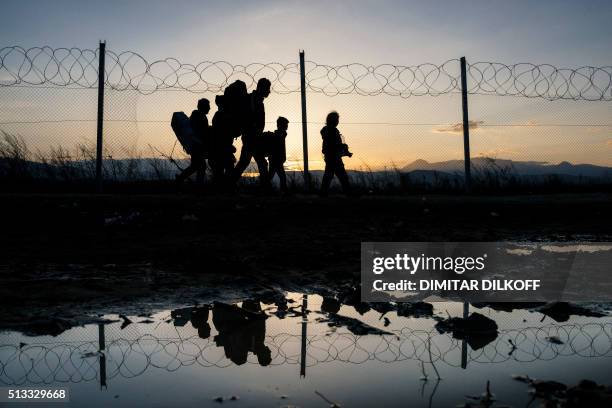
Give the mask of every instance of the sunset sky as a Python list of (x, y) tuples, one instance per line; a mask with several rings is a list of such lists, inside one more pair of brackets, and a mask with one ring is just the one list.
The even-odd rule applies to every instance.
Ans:
[[(134, 50), (149, 60), (171, 57), (194, 64), (204, 60), (226, 60), (238, 65), (253, 62), (297, 63), (298, 49), (304, 49), (308, 60), (331, 65), (351, 63), (412, 65), (426, 62), (439, 63), (465, 55), (469, 62), (482, 61), (549, 63), (561, 67), (608, 66), (612, 65), (612, 3), (605, 1), (559, 1), (551, 2), (493, 1), (448, 2), (366, 1), (174, 1), (3, 1), (0, 15), (0, 48), (17, 44), (25, 48), (36, 46), (95, 48), (102, 38), (112, 51)], [(321, 159), (319, 129), (327, 111), (337, 109), (341, 115), (341, 130), (356, 155), (349, 165), (380, 167), (390, 163), (401, 165), (419, 158), (434, 161), (462, 158), (461, 135), (453, 125), (461, 121), (459, 96), (397, 98), (388, 96), (368, 97), (353, 95), (331, 97), (308, 93), (310, 150), (314, 168)], [(473, 132), (473, 154), (524, 160), (587, 162), (612, 166), (612, 126), (612, 106), (612, 102), (578, 102), (502, 97), (474, 96), (470, 98), (470, 116), (478, 125)], [(134, 120), (138, 123), (108, 124), (109, 143), (144, 150), (149, 143), (167, 150), (174, 142), (166, 121), (175, 110), (191, 111), (199, 95), (165, 92), (144, 96), (129, 92), (122, 95), (109, 95), (107, 118)], [(95, 119), (95, 93), (80, 91), (19, 91), (0, 87), (0, 122), (61, 119)], [(0, 124), (0, 129), (21, 135), (33, 146), (68, 145), (76, 139), (88, 141), (96, 123), (64, 124)], [(299, 94), (271, 95), (267, 101), (269, 122), (282, 114), (292, 121), (288, 143), (289, 156), (298, 168), (301, 157)]]

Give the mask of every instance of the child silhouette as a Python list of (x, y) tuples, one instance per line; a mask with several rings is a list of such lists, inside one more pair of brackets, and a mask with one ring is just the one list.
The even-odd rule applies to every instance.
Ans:
[(339, 115), (336, 111), (332, 111), (327, 115), (326, 122), (326, 126), (321, 129), (321, 134), (323, 141), (322, 153), (324, 154), (325, 167), (320, 194), (322, 196), (327, 196), (332, 179), (336, 175), (341, 183), (344, 193), (348, 195), (352, 193), (347, 172), (346, 171), (341, 157), (346, 156), (350, 157), (353, 155), (348, 150), (348, 146), (342, 141), (342, 137), (338, 129), (339, 119)]
[(277, 119), (277, 129), (268, 136), (269, 140), (269, 177), (271, 182), (275, 174), (278, 174), (281, 190), (284, 194), (288, 194), (288, 189), (286, 180), (286, 176), (284, 168), (284, 164), (286, 160), (286, 149), (285, 142), (289, 121), (282, 116)]

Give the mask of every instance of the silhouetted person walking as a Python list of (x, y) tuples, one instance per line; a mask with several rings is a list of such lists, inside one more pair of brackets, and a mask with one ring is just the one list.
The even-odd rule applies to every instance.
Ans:
[(333, 110), (327, 115), (326, 122), (326, 126), (322, 128), (321, 133), (323, 143), (322, 152), (324, 156), (325, 167), (320, 194), (322, 196), (327, 196), (330, 185), (335, 174), (338, 178), (345, 194), (351, 194), (351, 188), (349, 183), (349, 179), (342, 160), (343, 155), (350, 157), (353, 155), (348, 150), (348, 146), (343, 143), (341, 134), (337, 128), (339, 121), (339, 114)]
[(208, 99), (203, 98), (198, 101), (197, 110), (193, 111), (189, 119), (194, 135), (194, 141), (191, 153), (191, 164), (176, 177), (176, 182), (181, 183), (197, 171), (197, 178), (198, 183), (203, 181), (206, 168), (205, 158), (209, 150), (210, 138), (210, 129), (207, 116), (210, 110), (210, 104)]
[(243, 307), (215, 302), (212, 311), (212, 319), (218, 334), (214, 339), (217, 346), (223, 347), (227, 358), (237, 365), (241, 365), (247, 363), (249, 351), (253, 353), (261, 366), (267, 366), (272, 362), (271, 349), (265, 345), (266, 315), (262, 313), (260, 303), (248, 300), (243, 303)]
[(206, 306), (202, 307), (197, 307), (193, 309), (190, 316), (190, 320), (194, 328), (198, 329), (198, 336), (203, 339), (206, 339), (210, 337), (211, 329), (209, 322), (208, 324), (209, 312), (209, 307)]
[(268, 132), (270, 133), (266, 139), (266, 143), (268, 143), (269, 174), (270, 182), (272, 180), (275, 174), (278, 174), (281, 190), (284, 194), (288, 194), (288, 190), (284, 165), (286, 158), (286, 147), (285, 142), (289, 121), (282, 116), (277, 119), (277, 129), (273, 132)]
[(212, 119), (212, 126), (210, 150), (208, 161), (212, 171), (214, 184), (220, 187), (227, 183), (231, 178), (236, 160), (234, 154), (237, 151), (233, 144), (234, 137), (231, 128), (231, 117), (225, 110), (223, 95), (216, 95), (215, 102), (218, 108)]
[(249, 107), (242, 135), (242, 147), (240, 157), (233, 173), (233, 182), (236, 183), (253, 158), (254, 158), (257, 164), (260, 175), (260, 183), (265, 187), (269, 184), (268, 165), (263, 152), (260, 146), (261, 137), (265, 126), (265, 116), (264, 99), (270, 95), (271, 82), (265, 78), (261, 78), (258, 82), (255, 90), (249, 94)]

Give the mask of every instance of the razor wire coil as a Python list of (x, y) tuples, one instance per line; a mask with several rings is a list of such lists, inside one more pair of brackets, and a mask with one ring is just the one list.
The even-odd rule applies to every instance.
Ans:
[[(134, 378), (153, 368), (173, 372), (184, 366), (198, 365), (202, 367), (225, 368), (234, 364), (212, 338), (202, 339), (196, 335), (175, 338), (161, 337), (148, 333), (132, 338), (107, 339), (105, 351), (98, 353), (98, 341), (55, 342), (25, 345), (6, 344), (0, 346), (0, 385), (14, 385), (93, 381), (100, 378), (98, 357), (105, 356), (105, 378), (111, 379), (115, 377)], [(456, 367), (460, 366), (459, 358), (463, 342), (447, 334), (439, 334), (433, 329), (425, 330), (406, 327), (389, 335), (361, 335), (340, 331), (327, 334), (310, 335), (304, 339), (300, 334), (282, 333), (266, 336), (264, 342), (271, 352), (270, 365), (301, 364), (303, 358), (307, 367), (332, 362), (358, 365), (371, 361), (392, 363), (410, 360), (431, 364), (443, 363)], [(470, 363), (495, 364), (510, 361), (524, 362), (548, 361), (561, 357), (577, 356), (587, 358), (612, 358), (612, 323), (588, 323), (544, 326), (500, 331), (496, 339), (482, 348), (469, 350), (467, 358)], [(246, 364), (259, 364), (255, 355), (249, 354)], [(306, 355), (301, 355), (299, 344), (306, 341)], [(553, 336), (560, 341), (551, 342)]]
[[(148, 94), (164, 90), (180, 90), (198, 93), (218, 93), (236, 79), (243, 80), (249, 88), (253, 88), (259, 78), (266, 77), (272, 82), (272, 91), (279, 94), (300, 92), (300, 68), (298, 63), (253, 63), (237, 65), (224, 61), (203, 61), (193, 64), (183, 62), (173, 57), (149, 61), (139, 53), (131, 51), (115, 52), (106, 50), (105, 86), (113, 90), (130, 90)], [(414, 65), (400, 65), (390, 64), (368, 65), (360, 63), (329, 65), (308, 61), (305, 67), (307, 91), (331, 96), (354, 94), (369, 96), (385, 95), (406, 98), (417, 96), (437, 96), (460, 92), (459, 59), (450, 59), (441, 63), (426, 63)], [(468, 92), (473, 94), (538, 98), (549, 100), (612, 101), (612, 66), (563, 68), (547, 64), (524, 63), (508, 64), (484, 61), (471, 63), (467, 65)], [(44, 86), (92, 88), (97, 86), (99, 49), (32, 47), (9, 46), (0, 48), (0, 86)]]

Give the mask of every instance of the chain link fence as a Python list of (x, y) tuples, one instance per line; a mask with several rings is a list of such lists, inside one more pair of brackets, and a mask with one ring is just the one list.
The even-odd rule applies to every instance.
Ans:
[[(448, 184), (462, 184), (464, 152), (460, 63), (456, 58), (444, 62), (408, 66), (385, 64), (370, 66), (356, 63), (337, 66), (308, 62), (304, 64), (309, 164), (315, 179), (324, 167), (319, 133), (329, 110), (340, 112), (340, 130), (355, 156), (344, 160), (354, 179), (369, 185), (417, 183), (444, 175)], [(475, 177), (509, 179), (516, 173), (537, 177), (559, 173), (577, 182), (599, 178), (605, 183), (611, 182), (612, 150), (612, 66), (565, 68), (527, 63), (468, 62), (467, 69), (471, 163)], [(191, 64), (170, 58), (150, 62), (139, 53), (106, 51), (104, 95), (103, 176), (105, 180), (171, 179), (187, 157), (178, 144), (169, 124), (173, 111), (191, 113), (200, 97), (211, 100), (210, 121), (216, 109), (213, 98), (237, 78), (253, 89), (259, 77), (272, 80), (272, 93), (266, 100), (266, 130), (274, 130), (277, 116), (289, 118), (286, 170), (299, 179), (304, 166), (299, 63), (253, 63), (240, 66), (223, 61), (203, 61)], [(96, 153), (98, 49), (0, 47), (0, 148), (0, 159), (5, 177), (27, 172), (29, 176), (86, 179), (94, 179)], [(240, 150), (240, 139), (233, 144)], [(583, 162), (591, 166), (574, 166)]]
[[(425, 364), (445, 364), (457, 368), (464, 364), (501, 364), (511, 361), (526, 363), (575, 356), (586, 358), (612, 358), (612, 323), (550, 324), (544, 326), (500, 330), (496, 339), (482, 348), (464, 348), (462, 340), (456, 339), (449, 334), (440, 334), (435, 329), (403, 328), (386, 335), (360, 335), (343, 331), (302, 335), (294, 332), (269, 333), (261, 338), (262, 345), (268, 348), (271, 357), (263, 365), (300, 365), (308, 367), (335, 362), (346, 364), (360, 364), (372, 361), (387, 363), (413, 361)], [(74, 339), (75, 333), (70, 333), (66, 339), (29, 339), (27, 344), (17, 344), (5, 335), (0, 348), (0, 385), (72, 383), (108, 380), (116, 377), (131, 378), (155, 369), (170, 371), (193, 365), (222, 368), (238, 364), (262, 365), (261, 361), (255, 353), (249, 353), (246, 360), (237, 363), (217, 344), (213, 335), (203, 338), (186, 328), (163, 334), (152, 325), (139, 325), (121, 329), (116, 325), (88, 326), (79, 330), (79, 339)], [(104, 346), (100, 341), (100, 332), (104, 337)], [(462, 363), (462, 353), (466, 353), (466, 360)]]

